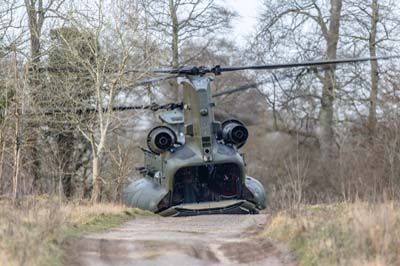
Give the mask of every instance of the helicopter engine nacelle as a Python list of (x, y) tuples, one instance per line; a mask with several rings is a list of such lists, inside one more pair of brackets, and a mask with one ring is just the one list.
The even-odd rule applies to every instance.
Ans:
[(147, 144), (149, 149), (154, 153), (159, 154), (166, 151), (172, 147), (177, 141), (177, 137), (174, 131), (170, 128), (166, 126), (159, 126), (154, 128), (149, 132), (149, 133), (147, 137)]
[(239, 121), (234, 119), (229, 119), (231, 120), (227, 120), (222, 123), (222, 137), (224, 141), (225, 144), (232, 144), (236, 146), (237, 148), (241, 148), (246, 142), (249, 134), (247, 129), (242, 122)]

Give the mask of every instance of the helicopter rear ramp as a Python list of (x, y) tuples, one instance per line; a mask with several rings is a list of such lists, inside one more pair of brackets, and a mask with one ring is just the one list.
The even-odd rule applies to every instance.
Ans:
[(171, 216), (175, 217), (186, 216), (202, 215), (217, 214), (257, 214), (259, 212), (254, 204), (248, 201), (244, 200), (224, 200), (222, 201), (182, 204), (171, 207), (159, 213), (162, 216)]

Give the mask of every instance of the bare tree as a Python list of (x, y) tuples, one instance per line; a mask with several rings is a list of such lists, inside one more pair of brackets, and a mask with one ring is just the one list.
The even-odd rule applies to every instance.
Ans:
[[(93, 202), (100, 201), (102, 186), (106, 182), (102, 175), (102, 168), (106, 155), (109, 135), (116, 125), (112, 123), (115, 119), (113, 107), (116, 103), (116, 97), (125, 84), (130, 84), (134, 83), (135, 76), (126, 77), (125, 71), (130, 57), (135, 55), (134, 47), (126, 44), (126, 35), (130, 34), (122, 28), (123, 21), (107, 16), (105, 10), (109, 8), (105, 2), (100, 0), (89, 7), (94, 12), (87, 16), (83, 17), (78, 13), (70, 18), (71, 27), (65, 27), (53, 31), (59, 40), (59, 47), (51, 58), (54, 62), (50, 67), (56, 73), (48, 73), (51, 80), (48, 97), (52, 100), (52, 104), (64, 107), (60, 111), (64, 122), (79, 131), (90, 145), (91, 149), (91, 182), (92, 186), (91, 197)], [(103, 45), (111, 48), (106, 51), (102, 48)], [(54, 90), (58, 91), (60, 95), (54, 95)], [(112, 42), (107, 44), (107, 40)]]
[(204, 41), (213, 36), (217, 33), (227, 31), (230, 27), (230, 23), (235, 14), (224, 6), (218, 4), (213, 0), (144, 0), (143, 4), (148, 6), (147, 11), (151, 19), (151, 27), (154, 31), (163, 33), (164, 38), (168, 39), (170, 44), (171, 58), (170, 66), (177, 67), (181, 64), (180, 50), (187, 42), (192, 41), (197, 38)]
[[(343, 35), (347, 42), (352, 44), (356, 53), (360, 53), (360, 51), (366, 50), (372, 58), (384, 53), (393, 51), (395, 44), (399, 27), (398, 19), (395, 14), (398, 9), (398, 4), (390, 0), (373, 0), (361, 2), (350, 0), (346, 0), (347, 10), (345, 18), (345, 25)], [(370, 77), (368, 81), (363, 82), (363, 86), (369, 86), (369, 92), (368, 121), (367, 125), (371, 141), (376, 133), (377, 121), (378, 123), (377, 113), (379, 98), (380, 77), (387, 68), (379, 69), (378, 61), (371, 61)]]
[[(341, 22), (342, 0), (330, 0), (329, 10), (319, 1), (303, 1), (301, 2), (289, 0), (281, 2), (265, 2), (265, 11), (262, 17), (260, 31), (257, 35), (258, 39), (268, 43), (272, 53), (278, 51), (274, 47), (277, 43), (289, 37), (294, 38), (292, 42), (287, 43), (283, 46), (294, 46), (294, 50), (302, 51), (307, 56), (311, 55), (324, 56), (328, 59), (335, 59), (337, 55)], [(316, 76), (322, 84), (322, 90), (320, 98), (319, 125), (320, 130), (318, 135), (322, 157), (328, 161), (334, 151), (335, 140), (334, 137), (334, 115), (335, 89), (337, 88), (335, 67), (327, 67), (323, 73), (315, 72)], [(314, 43), (310, 40), (302, 36), (313, 36)], [(281, 29), (277, 36), (272, 35)], [(304, 31), (310, 31), (308, 35)], [(317, 46), (322, 44), (323, 48)], [(316, 48), (312, 49), (314, 45)]]
[[(41, 39), (45, 21), (48, 17), (57, 12), (65, 1), (66, 0), (24, 0), (24, 6), (26, 11), (26, 15), (28, 27), (30, 48), (29, 65), (29, 73), (28, 77), (29, 85), (29, 106), (31, 109), (37, 105), (37, 96), (41, 88), (40, 73), (40, 66), (42, 54), (42, 41)], [(36, 186), (36, 184), (40, 178), (40, 172), (41, 168), (39, 151), (38, 135), (35, 129), (39, 127), (36, 121), (32, 121), (31, 128), (35, 130), (31, 131), (30, 146), (28, 153), (31, 157), (33, 162), (30, 171), (33, 177), (33, 185)]]
[(22, 94), (20, 86), (21, 84), (19, 77), (17, 59), (17, 54), (16, 47), (13, 47), (14, 71), (15, 96), (15, 109), (14, 116), (15, 122), (14, 145), (14, 162), (13, 166), (12, 199), (15, 204), (19, 196), (19, 191), (21, 160), (21, 123), (22, 125), (21, 118), (21, 109), (23, 110), (24, 99), (21, 96)]
[[(208, 45), (215, 38), (218, 33), (226, 32), (230, 27), (230, 23), (235, 14), (224, 6), (217, 4), (215, 0), (142, 0), (142, 4), (146, 6), (145, 11), (148, 15), (149, 21), (149, 28), (155, 35), (162, 39), (166, 40), (169, 45), (167, 60), (159, 63), (176, 68), (189, 62), (187, 61), (182, 61), (181, 50), (185, 45), (190, 45), (190, 43), (196, 41), (202, 44), (202, 49)], [(173, 99), (177, 99), (179, 92), (175, 89), (178, 87), (175, 81), (170, 79), (169, 85), (172, 89), (169, 93)], [(190, 60), (199, 55), (196, 52)]]
[[(376, 127), (377, 121), (376, 114), (378, 95), (378, 61), (371, 61), (371, 86), (370, 97), (369, 119), (368, 117), (369, 124), (370, 136), (373, 137)], [(371, 7), (372, 11), (371, 18), (371, 29), (368, 40), (369, 44), (369, 52), (371, 57), (377, 57), (377, 30), (379, 19), (379, 11), (378, 0), (372, 0)]]

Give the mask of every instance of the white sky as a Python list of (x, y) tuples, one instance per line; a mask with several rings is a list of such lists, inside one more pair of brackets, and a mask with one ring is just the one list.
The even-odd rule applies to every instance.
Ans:
[(259, 7), (261, 6), (261, 0), (227, 0), (226, 3), (227, 6), (235, 10), (241, 16), (235, 20), (233, 24), (234, 30), (232, 38), (237, 40), (239, 44), (243, 44), (246, 38), (247, 34), (253, 31), (256, 25)]

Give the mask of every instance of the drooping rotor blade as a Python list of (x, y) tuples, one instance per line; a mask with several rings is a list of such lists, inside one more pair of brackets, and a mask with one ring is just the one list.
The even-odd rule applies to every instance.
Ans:
[[(228, 72), (244, 70), (271, 70), (291, 68), (306, 67), (310, 67), (327, 66), (341, 64), (363, 62), (381, 60), (385, 60), (395, 58), (399, 58), (400, 56), (384, 56), (380, 57), (371, 57), (359, 58), (337, 59), (325, 60), (311, 61), (301, 62), (287, 63), (273, 64), (259, 65), (237, 66), (227, 66), (225, 67), (218, 65), (214, 67), (210, 68), (202, 66), (201, 67), (191, 66), (183, 67), (175, 69), (160, 69), (148, 70), (148, 72), (162, 74), (189, 75), (203, 75), (207, 73), (214, 73), (215, 75), (219, 75), (223, 72)], [(132, 72), (142, 72), (144, 71), (138, 70), (129, 70)]]
[(139, 86), (147, 85), (150, 84), (174, 78), (176, 78), (179, 76), (177, 75), (170, 75), (168, 76), (160, 77), (156, 78), (146, 79), (147, 80), (142, 80), (134, 84), (134, 87)]
[[(84, 114), (95, 113), (99, 112), (98, 108), (92, 107), (88, 107), (84, 108), (78, 108), (74, 109), (70, 108), (66, 109), (49, 109), (45, 110), (39, 114), (46, 115), (54, 115), (59, 114), (74, 113), (78, 115)], [(139, 106), (116, 106), (112, 107), (113, 112), (114, 111), (119, 111), (134, 110), (149, 109), (151, 105), (141, 105)], [(101, 112), (107, 112), (109, 108), (102, 108)]]
[[(151, 73), (162, 74), (185, 75), (203, 75), (207, 73), (212, 73), (219, 76), (223, 72), (228, 72), (244, 70), (269, 70), (293, 68), (304, 67), (313, 67), (334, 65), (341, 64), (363, 62), (381, 60), (385, 60), (395, 58), (399, 58), (400, 56), (382, 56), (380, 57), (350, 58), (344, 59), (340, 59), (322, 60), (301, 62), (287, 63), (272, 64), (258, 65), (236, 66), (227, 66), (225, 67), (218, 65), (211, 68), (202, 66), (198, 67), (194, 66), (186, 66), (174, 69), (146, 69), (130, 69), (125, 71), (124, 74), (131, 73)], [(67, 72), (79, 72), (80, 70), (76, 68), (67, 67), (65, 68), (53, 68), (48, 67), (44, 68), (41, 68), (40, 71), (58, 72), (66, 71)], [(111, 69), (107, 72), (113, 72)], [(163, 76), (160, 80), (164, 80)], [(168, 79), (173, 76), (165, 78)]]
[[(148, 109), (155, 112), (156, 111), (166, 109), (166, 110), (170, 110), (179, 108), (182, 109), (183, 107), (183, 103), (179, 103), (174, 102), (170, 103), (162, 104), (153, 103), (148, 105), (134, 106), (115, 106), (111, 109), (114, 111), (121, 111), (134, 110), (138, 110), (142, 109), (144, 110)], [(107, 112), (108, 109), (107, 108), (103, 108), (103, 112)]]
[(124, 73), (137, 73), (146, 72), (158, 74), (165, 74), (186, 75), (201, 75), (207, 73), (212, 73), (211, 69), (208, 68), (203, 66), (199, 67), (195, 66), (184, 66), (184, 67), (173, 69), (174, 68), (168, 69), (155, 69), (144, 71), (146, 70), (134, 69), (128, 70)]
[[(146, 105), (130, 106), (113, 106), (112, 109), (114, 111), (118, 111), (139, 110), (148, 110), (156, 112), (156, 111), (166, 109), (166, 110), (181, 109), (183, 108), (183, 103), (179, 103), (173, 102), (172, 103), (160, 104), (154, 103)], [(70, 113), (74, 113), (79, 115), (83, 114), (94, 113), (98, 113), (100, 110), (94, 107), (85, 107), (87, 108), (67, 109), (48, 109), (41, 113), (39, 114), (44, 115), (52, 115)], [(108, 111), (108, 108), (102, 108), (100, 111), (104, 113)]]
[(227, 72), (243, 70), (266, 70), (283, 69), (287, 68), (308, 67), (326, 66), (333, 65), (351, 63), (371, 61), (381, 60), (385, 60), (400, 57), (400, 56), (383, 56), (381, 57), (375, 57), (357, 58), (341, 59), (323, 60), (315, 61), (301, 62), (293, 63), (273, 64), (261, 65), (245, 66), (219, 67), (219, 72)]
[(39, 67), (35, 69), (34, 67), (30, 67), (29, 66), (28, 71), (38, 70), (36, 71), (43, 72), (57, 73), (66, 72), (77, 73), (84, 72), (85, 70), (85, 69), (77, 67), (73, 66), (75, 67), (70, 66), (72, 67)]
[[(254, 82), (247, 84), (239, 86), (235, 88), (221, 91), (213, 94), (212, 97), (219, 97), (227, 94), (231, 94), (252, 89), (256, 89), (261, 85), (274, 82), (269, 79), (267, 79), (258, 82)], [(304, 74), (309, 72), (304, 69), (299, 73), (297, 74), (288, 73), (284, 74), (281, 78), (287, 79), (291, 79), (295, 78), (296, 79)]]
[[(73, 67), (54, 68), (52, 67), (43, 67), (38, 69), (41, 72), (54, 72), (58, 73), (63, 72), (75, 73), (79, 73), (83, 71), (84, 70), (79, 68)], [(147, 85), (161, 81), (162, 81), (178, 77), (178, 75), (170, 75), (166, 76), (141, 80), (136, 83), (132, 86), (133, 88), (139, 86)], [(146, 72), (144, 71), (135, 70), (131, 71), (127, 71), (123, 73), (126, 74), (132, 72)], [(110, 72), (112, 71), (107, 71)]]
[(228, 94), (232, 94), (238, 92), (247, 90), (257, 88), (258, 86), (266, 83), (270, 81), (269, 80), (265, 80), (260, 82), (247, 84), (245, 85), (239, 86), (233, 89), (226, 90), (219, 92), (216, 93), (211, 96), (213, 97), (219, 97)]
[[(77, 73), (87, 71), (87, 69), (81, 67), (71, 66), (69, 67), (40, 67), (36, 69), (40, 72), (60, 73), (62, 72)], [(134, 73), (147, 73), (145, 72), (154, 73), (169, 73), (172, 71), (162, 70), (157, 70), (135, 69), (131, 69), (123, 72), (123, 74)], [(177, 76), (169, 75), (171, 76), (160, 77), (152, 79), (144, 80), (141, 83), (145, 84), (175, 77)], [(105, 72), (108, 73), (118, 73), (118, 71), (111, 69), (106, 69)], [(34, 67), (30, 67), (28, 70), (32, 71)]]

